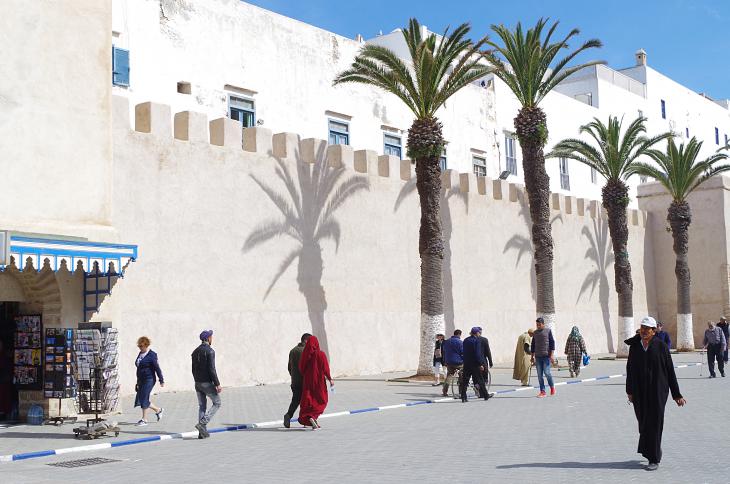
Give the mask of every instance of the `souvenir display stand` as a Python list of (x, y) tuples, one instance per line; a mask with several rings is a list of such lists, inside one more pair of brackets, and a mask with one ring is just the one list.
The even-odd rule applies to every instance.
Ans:
[(111, 413), (116, 409), (119, 399), (119, 384), (117, 364), (118, 352), (118, 331), (114, 328), (105, 328), (101, 329), (79, 329), (74, 332), (73, 347), (74, 352), (73, 365), (76, 384), (78, 413), (94, 416), (86, 420), (86, 428), (73, 429), (78, 438), (95, 438), (102, 435), (93, 434), (95, 428), (107, 430), (116, 426), (94, 425), (104, 421), (101, 415)]
[(63, 399), (76, 398), (76, 385), (72, 372), (73, 352), (73, 329), (67, 328), (46, 328), (45, 335), (45, 353), (44, 382), (43, 386), (44, 398), (58, 400), (57, 416), (50, 416), (51, 407), (50, 403), (48, 421), (58, 425), (69, 419), (76, 420), (75, 416), (63, 415), (63, 409), (68, 407), (63, 406)]
[(15, 317), (14, 381), (18, 390), (40, 390), (42, 385), (42, 324), (41, 315), (25, 315)]

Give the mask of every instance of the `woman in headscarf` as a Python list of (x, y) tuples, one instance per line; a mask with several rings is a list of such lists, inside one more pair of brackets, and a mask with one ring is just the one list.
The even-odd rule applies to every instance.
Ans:
[(581, 362), (583, 353), (587, 354), (585, 342), (577, 326), (573, 326), (570, 334), (566, 342), (565, 351), (569, 365), (570, 373), (570, 377), (577, 377), (580, 373)]
[(327, 357), (320, 349), (318, 339), (312, 335), (307, 341), (299, 363), (299, 367), (302, 377), (302, 394), (298, 422), (305, 426), (311, 426), (313, 430), (319, 429), (318, 417), (324, 412), (328, 402), (328, 392), (325, 379), (330, 382), (330, 388), (334, 386), (330, 373)]

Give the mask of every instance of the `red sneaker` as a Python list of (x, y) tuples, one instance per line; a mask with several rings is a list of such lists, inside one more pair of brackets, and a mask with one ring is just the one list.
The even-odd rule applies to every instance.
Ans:
[(540, 391), (538, 395), (537, 394), (537, 398), (542, 398), (546, 397), (546, 393), (544, 391)]
[(554, 387), (551, 387), (550, 391), (550, 395), (553, 396), (556, 394), (556, 391)]

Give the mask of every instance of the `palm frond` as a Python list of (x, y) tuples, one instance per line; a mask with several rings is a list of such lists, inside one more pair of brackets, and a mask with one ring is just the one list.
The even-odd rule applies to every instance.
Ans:
[(728, 155), (724, 153), (716, 153), (698, 162), (697, 158), (703, 144), (693, 136), (686, 144), (677, 145), (672, 137), (669, 137), (665, 152), (653, 149), (646, 152), (657, 165), (652, 165), (645, 163), (635, 163), (633, 171), (638, 174), (652, 177), (662, 184), (675, 202), (684, 202), (691, 192), (713, 176), (721, 173), (730, 171), (730, 165), (719, 163), (728, 159)]
[(571, 67), (567, 67), (577, 56), (587, 50), (603, 46), (599, 40), (593, 39), (587, 41), (551, 66), (561, 51), (569, 48), (568, 40), (579, 34), (579, 29), (573, 29), (560, 41), (552, 42), (552, 38), (558, 26), (558, 22), (554, 22), (543, 37), (543, 31), (549, 19), (542, 18), (525, 33), (520, 22), (512, 31), (503, 25), (492, 25), (491, 28), (502, 43), (487, 39), (486, 43), (494, 50), (483, 55), (494, 67), (496, 75), (507, 84), (524, 107), (536, 107), (552, 89), (568, 77), (580, 70), (593, 65), (605, 63), (604, 61), (591, 61)]
[(668, 137), (667, 133), (648, 138), (644, 137), (646, 118), (640, 117), (632, 121), (623, 131), (623, 120), (613, 116), (609, 116), (608, 123), (604, 124), (600, 119), (595, 118), (590, 122), (580, 127), (580, 133), (586, 135), (593, 141), (589, 142), (571, 138), (558, 142), (549, 155), (553, 157), (560, 156), (576, 160), (594, 169), (608, 180), (626, 181), (630, 176), (636, 173), (634, 165), (640, 157), (649, 156), (655, 145)]
[(474, 43), (467, 37), (470, 31), (470, 24), (462, 24), (450, 32), (447, 27), (439, 41), (434, 33), (423, 38), (421, 31), (421, 24), (413, 17), (406, 28), (402, 29), (402, 34), (410, 55), (410, 65), (403, 61), (391, 50), (386, 47), (368, 44), (361, 49), (350, 68), (340, 73), (333, 81), (334, 85), (352, 82), (373, 85), (400, 98), (419, 120), (434, 117), (437, 110), (454, 94), (461, 88), (491, 72), (491, 68), (481, 63), (481, 49), (486, 42), (486, 37)]

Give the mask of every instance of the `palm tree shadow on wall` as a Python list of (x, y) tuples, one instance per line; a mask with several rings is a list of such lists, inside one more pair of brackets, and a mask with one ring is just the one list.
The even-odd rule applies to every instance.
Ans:
[(599, 301), (601, 308), (606, 335), (608, 351), (614, 353), (615, 349), (611, 328), (609, 300), (610, 288), (607, 272), (614, 261), (614, 257), (607, 223), (597, 214), (593, 221), (593, 229), (583, 226), (582, 235), (588, 239), (589, 245), (584, 258), (595, 262), (596, 268), (586, 276), (576, 300), (576, 304), (585, 292), (590, 288), (590, 298), (592, 298), (597, 285), (599, 289)]
[[(527, 236), (520, 234), (514, 234), (506, 243), (503, 249), (503, 254), (513, 250), (517, 250), (517, 256), (515, 264), (515, 268), (519, 267), (522, 258), (526, 253), (530, 259), (530, 271), (531, 295), (534, 302), (536, 298), (537, 285), (534, 262), (534, 252), (530, 235), (532, 228), (532, 223), (526, 194), (523, 190), (519, 190), (517, 196), (520, 206), (519, 217), (521, 217), (527, 228), (528, 232)], [(554, 216), (550, 221), (551, 226), (558, 220), (563, 223), (562, 213)]]
[[(449, 189), (442, 188), (441, 209), (442, 226), (444, 246), (443, 273), (444, 308), (445, 332), (447, 336), (453, 333), (455, 329), (455, 313), (454, 308), (453, 285), (452, 258), (451, 237), (453, 232), (452, 209), (452, 200), (461, 200), (464, 204), (467, 215), (468, 213), (468, 198), (467, 194), (461, 191), (459, 187), (453, 187)], [(416, 180), (413, 176), (402, 188), (398, 195), (394, 207), (394, 213), (400, 206), (406, 198), (416, 191)]]
[[(313, 334), (319, 338), (322, 350), (329, 356), (325, 314), (327, 307), (326, 293), (322, 283), (324, 264), (322, 254), (322, 243), (329, 239), (335, 243), (335, 254), (339, 250), (341, 230), (340, 223), (335, 216), (338, 209), (351, 197), (360, 191), (369, 191), (370, 185), (367, 177), (359, 175), (343, 178), (347, 172), (344, 168), (330, 168), (326, 159), (326, 145), (322, 144), (315, 154), (315, 162), (310, 164), (302, 160), (298, 149), (293, 164), (276, 158), (275, 176), (283, 185), (286, 195), (281, 195), (277, 190), (254, 175), (249, 175), (280, 212), (281, 217), (264, 220), (253, 230), (244, 243), (241, 251), (245, 253), (266, 242), (282, 236), (294, 240), (295, 246), (282, 260), (274, 277), (267, 288), (263, 297), (264, 301), (278, 281), (293, 262), (297, 260), (297, 281), (299, 289), (305, 299)], [(292, 177), (291, 166), (297, 170), (297, 180)]]

